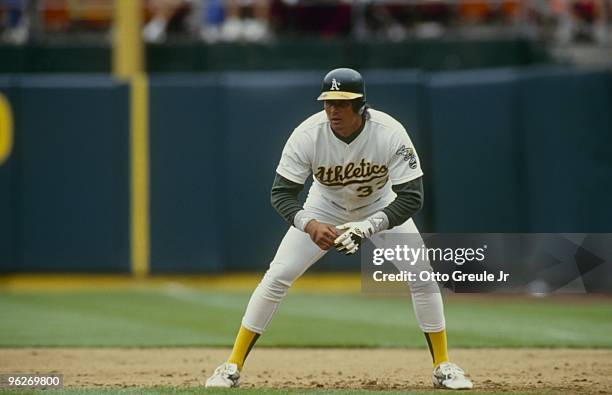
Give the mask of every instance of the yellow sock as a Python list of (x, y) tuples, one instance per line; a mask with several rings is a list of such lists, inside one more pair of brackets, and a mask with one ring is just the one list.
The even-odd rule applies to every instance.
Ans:
[(260, 335), (245, 328), (241, 326), (235, 341), (232, 352), (227, 362), (237, 364), (239, 370), (241, 371), (246, 358), (251, 350), (251, 349)]
[(445, 329), (440, 332), (425, 333), (429, 349), (432, 356), (434, 368), (441, 363), (449, 360), (447, 348), (447, 339)]

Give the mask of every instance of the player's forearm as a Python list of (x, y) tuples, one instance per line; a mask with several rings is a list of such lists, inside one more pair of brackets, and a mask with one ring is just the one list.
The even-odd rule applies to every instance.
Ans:
[(389, 229), (403, 223), (416, 214), (422, 207), (424, 195), (422, 177), (416, 179), (403, 184), (395, 185), (392, 188), (397, 195), (396, 199), (385, 208), (382, 211), (386, 214), (389, 221)]
[(278, 174), (276, 174), (271, 191), (271, 204), (281, 217), (291, 225), (293, 225), (295, 216), (302, 209), (302, 205), (298, 202), (298, 196), (304, 186), (290, 181)]

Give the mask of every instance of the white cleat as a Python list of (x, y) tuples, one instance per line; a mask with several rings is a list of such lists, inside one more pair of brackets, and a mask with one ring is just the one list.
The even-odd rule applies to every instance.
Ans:
[(239, 380), (240, 374), (237, 365), (233, 363), (224, 363), (216, 368), (212, 376), (207, 379), (205, 383), (205, 388), (228, 388), (239, 387)]
[(473, 383), (466, 377), (464, 372), (460, 367), (453, 363), (449, 362), (443, 362), (435, 368), (432, 374), (432, 380), (434, 387), (457, 390), (466, 389), (472, 389)]

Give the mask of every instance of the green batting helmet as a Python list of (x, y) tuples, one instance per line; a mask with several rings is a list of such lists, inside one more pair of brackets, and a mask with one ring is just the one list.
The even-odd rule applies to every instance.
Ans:
[(353, 100), (355, 111), (362, 111), (366, 102), (366, 97), (364, 80), (360, 73), (355, 70), (348, 68), (340, 68), (329, 71), (324, 78), (321, 87), (321, 92), (317, 99), (318, 101), (327, 100)]

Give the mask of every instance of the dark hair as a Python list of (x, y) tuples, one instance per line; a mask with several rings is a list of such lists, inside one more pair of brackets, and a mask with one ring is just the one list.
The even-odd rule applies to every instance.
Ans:
[(351, 100), (352, 110), (356, 113), (364, 114), (370, 106), (366, 102), (363, 97), (362, 97)]

